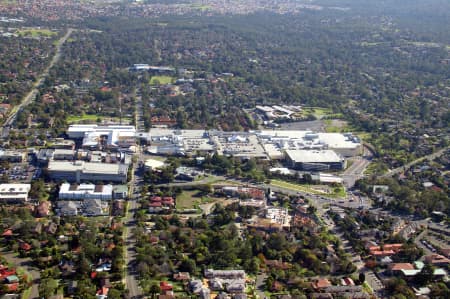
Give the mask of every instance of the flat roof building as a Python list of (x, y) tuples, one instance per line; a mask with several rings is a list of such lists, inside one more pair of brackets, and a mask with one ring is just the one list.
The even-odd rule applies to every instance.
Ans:
[(83, 184), (78, 185), (76, 184), (63, 183), (60, 187), (59, 194), (59, 199), (70, 200), (100, 199), (101, 200), (111, 200), (113, 196), (113, 185), (105, 185)]
[(0, 150), (0, 160), (3, 161), (14, 162), (19, 163), (25, 161), (26, 161), (26, 152), (13, 151), (7, 150)]
[(24, 202), (28, 201), (28, 194), (31, 188), (31, 184), (0, 184), (0, 201), (3, 202)]
[(136, 130), (134, 126), (126, 125), (116, 125), (100, 126), (93, 124), (91, 125), (70, 125), (67, 131), (68, 137), (74, 139), (83, 139), (82, 146), (85, 148), (102, 148), (104, 142), (108, 149), (128, 148), (135, 145), (136, 135)]
[(98, 181), (126, 183), (127, 179), (128, 164), (95, 163), (82, 161), (67, 162), (65, 161), (50, 161), (48, 167), (48, 173), (51, 179), (59, 181), (77, 182), (78, 184), (82, 181), (91, 181), (93, 182)]
[(152, 128), (147, 136), (148, 142), (151, 146), (149, 151), (153, 153), (168, 154), (193, 154), (201, 152), (216, 152), (220, 155), (228, 155), (237, 157), (248, 158), (254, 157), (259, 158), (283, 159), (285, 150), (324, 150), (331, 149), (345, 157), (357, 155), (361, 152), (362, 147), (360, 139), (350, 133), (316, 133), (311, 131), (281, 130), (245, 132), (226, 132), (213, 130), (209, 131), (201, 130), (178, 130), (170, 129)]
[(344, 169), (346, 164), (345, 160), (333, 151), (331, 150), (286, 150), (286, 159), (292, 168), (300, 170), (340, 170)]
[(147, 159), (144, 164), (145, 168), (151, 171), (162, 168), (166, 165), (164, 162), (154, 159)]
[(310, 131), (288, 130), (266, 130), (255, 132), (263, 144), (265, 148), (271, 152), (271, 155), (279, 156), (279, 151), (299, 149), (311, 150), (330, 149), (345, 157), (358, 155), (361, 151), (362, 147), (360, 139), (351, 133), (317, 133)]

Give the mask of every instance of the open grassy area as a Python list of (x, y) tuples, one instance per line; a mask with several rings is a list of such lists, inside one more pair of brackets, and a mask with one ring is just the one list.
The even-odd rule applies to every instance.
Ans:
[(316, 118), (320, 119), (325, 116), (332, 114), (332, 110), (328, 108), (314, 107), (304, 107), (303, 111), (313, 114)]
[(90, 120), (93, 121), (97, 121), (98, 118), (102, 118), (101, 116), (97, 115), (84, 114), (82, 115), (72, 115), (67, 118), (67, 122), (70, 123), (76, 123), (82, 121)]
[(325, 131), (328, 133), (340, 133), (347, 132), (351, 131), (351, 128), (346, 121), (344, 121), (337, 119), (325, 119), (324, 121), (323, 119), (325, 126)]
[(192, 4), (191, 7), (195, 9), (197, 9), (203, 11), (207, 10), (211, 8), (211, 6), (207, 5), (196, 4)]
[[(85, 114), (81, 115), (71, 115), (67, 118), (67, 122), (71, 124), (76, 123), (83, 122), (96, 123), (99, 118), (102, 121), (119, 122), (120, 118), (116, 117), (112, 117), (99, 115), (91, 114)], [(124, 118), (123, 116), (122, 121), (123, 124), (127, 124), (131, 123), (131, 118)]]
[(354, 134), (360, 138), (365, 141), (368, 141), (370, 139), (371, 135), (370, 133), (366, 132), (354, 132)]
[(29, 288), (25, 289), (22, 294), (21, 299), (28, 299), (30, 297), (32, 288), (30, 286)]
[[(271, 185), (288, 189), (295, 191), (327, 196), (330, 197), (345, 197), (345, 190), (343, 186), (334, 187), (323, 185), (308, 185), (296, 184), (279, 180), (271, 180)], [(331, 192), (321, 191), (323, 190), (328, 190)]]
[(17, 31), (17, 33), (19, 36), (42, 37), (51, 37), (57, 35), (57, 33), (47, 29), (41, 29), (35, 28), (37, 29), (22, 29)]
[(181, 210), (186, 209), (194, 209), (198, 207), (198, 205), (202, 203), (202, 198), (197, 196), (198, 192), (197, 190), (192, 190), (188, 191), (186, 190), (181, 193), (181, 194), (177, 196), (176, 201), (176, 208)]
[(0, 0), (0, 5), (4, 5), (5, 6), (9, 5), (13, 5), (17, 4), (17, 1), (15, 0)]
[(162, 85), (167, 84), (169, 84), (173, 82), (174, 81), (174, 77), (168, 76), (152, 76), (149, 83), (151, 84), (149, 85), (156, 85), (158, 83)]

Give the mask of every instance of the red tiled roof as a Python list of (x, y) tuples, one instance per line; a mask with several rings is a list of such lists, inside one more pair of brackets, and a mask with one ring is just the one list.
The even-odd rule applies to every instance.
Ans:
[(20, 249), (27, 251), (31, 250), (32, 248), (32, 246), (30, 244), (26, 243), (21, 243), (20, 245)]
[(160, 289), (163, 291), (168, 291), (173, 289), (173, 286), (167, 282), (165, 281), (161, 281), (160, 284)]
[(8, 229), (4, 231), (2, 235), (3, 236), (12, 236), (13, 235), (13, 231), (10, 229)]
[(319, 279), (313, 283), (313, 287), (316, 289), (326, 288), (327, 287), (331, 286), (331, 282), (327, 279), (325, 278), (321, 278)]
[(155, 202), (161, 202), (162, 200), (162, 198), (158, 196), (155, 196), (151, 197), (150, 201)]
[(388, 266), (391, 271), (410, 270), (414, 270), (415, 269), (413, 265), (409, 263), (395, 263)]
[(99, 295), (107, 295), (109, 291), (109, 288), (107, 287), (103, 287), (99, 290), (98, 290), (96, 294)]
[(386, 250), (382, 251), (371, 251), (371, 254), (375, 256), (388, 256), (393, 255), (396, 253), (392, 250)]
[(19, 283), (15, 282), (17, 283), (6, 284), (7, 288), (8, 291), (13, 292), (17, 291), (19, 286)]

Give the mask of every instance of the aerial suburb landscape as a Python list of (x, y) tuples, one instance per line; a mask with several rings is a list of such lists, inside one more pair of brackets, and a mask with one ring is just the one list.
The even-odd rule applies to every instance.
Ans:
[(376, 299), (450, 299), (450, 0), (0, 0), (0, 299)]

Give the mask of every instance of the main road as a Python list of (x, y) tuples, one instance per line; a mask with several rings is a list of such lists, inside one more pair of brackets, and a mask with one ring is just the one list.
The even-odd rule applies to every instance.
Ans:
[(441, 156), (447, 152), (450, 148), (450, 146), (448, 146), (435, 152), (417, 159), (403, 166), (394, 169), (383, 175), (382, 177), (392, 177), (395, 175), (405, 171), (406, 170), (415, 165), (426, 160), (432, 161), (434, 159)]
[(126, 249), (125, 256), (126, 272), (126, 276), (125, 280), (127, 289), (129, 293), (130, 298), (138, 298), (143, 295), (139, 287), (137, 274), (136, 267), (136, 252), (135, 248), (136, 244), (136, 240), (133, 233), (133, 228), (136, 227), (136, 220), (134, 219), (134, 215), (137, 208), (137, 204), (136, 199), (132, 198), (129, 202), (128, 211), (125, 221), (125, 235)]
[(35, 99), (38, 92), (39, 87), (44, 83), (49, 74), (50, 69), (60, 60), (62, 53), (62, 47), (74, 30), (74, 29), (69, 28), (64, 36), (59, 39), (56, 45), (56, 50), (54, 55), (49, 64), (37, 78), (28, 94), (23, 98), (20, 104), (14, 107), (3, 124), (1, 128), (1, 132), (0, 137), (4, 138), (8, 137), (10, 129), (16, 120), (17, 114), (22, 108), (28, 105)]
[[(136, 240), (133, 229), (136, 228), (135, 214), (138, 209), (137, 199), (140, 193), (140, 184), (143, 180), (142, 175), (142, 170), (139, 168), (143, 161), (142, 149), (140, 145), (136, 145), (137, 151), (132, 165), (133, 169), (129, 185), (129, 193), (128, 210), (124, 222), (125, 227), (124, 231), (125, 249), (125, 260), (126, 270), (125, 283), (130, 298), (141, 298), (143, 295), (142, 290), (139, 286), (139, 282), (136, 267)], [(139, 118), (136, 114), (136, 120)]]

